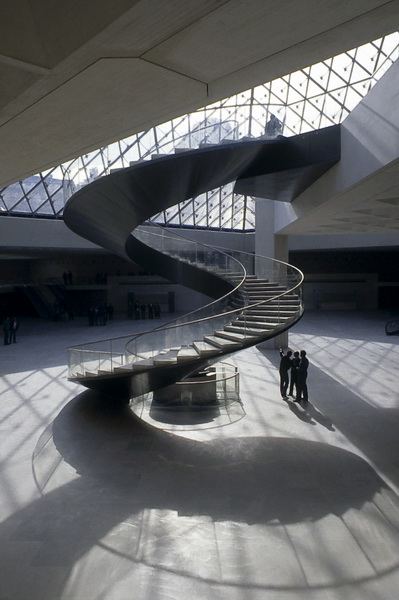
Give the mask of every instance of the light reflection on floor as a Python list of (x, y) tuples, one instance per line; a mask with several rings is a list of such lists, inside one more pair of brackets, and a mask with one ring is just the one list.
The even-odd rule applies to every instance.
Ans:
[[(233, 357), (240, 370), (240, 418), (227, 417), (222, 427), (211, 427), (212, 421), (193, 423), (186, 430), (166, 431), (137, 421), (129, 407), (103, 401), (66, 380), (66, 347), (88, 332), (82, 323), (26, 325), (16, 346), (0, 348), (0, 424), (1, 506), (0, 541), (1, 599), (14, 600), (123, 600), (137, 597), (141, 600), (197, 599), (306, 600), (394, 599), (398, 585), (399, 527), (399, 418), (396, 373), (399, 355), (399, 337), (385, 337), (383, 314), (310, 314), (290, 334), (290, 346), (308, 351), (310, 401), (306, 407), (279, 398), (278, 351), (251, 349)], [(125, 334), (126, 322), (119, 325)]]

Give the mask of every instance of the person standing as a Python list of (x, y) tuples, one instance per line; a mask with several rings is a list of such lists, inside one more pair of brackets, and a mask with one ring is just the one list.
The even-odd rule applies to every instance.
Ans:
[(139, 320), (140, 318), (140, 302), (137, 300), (134, 304), (134, 316), (135, 320)]
[(144, 302), (141, 305), (141, 318), (143, 321), (146, 317), (146, 306)]
[(289, 350), (286, 355), (280, 347), (280, 357), (281, 357), (279, 369), (280, 379), (280, 390), (282, 399), (287, 399), (287, 391), (289, 383), (289, 372), (292, 366), (291, 357), (292, 353), (293, 352)]
[(265, 128), (266, 137), (270, 139), (276, 138), (278, 135), (282, 133), (283, 129), (283, 123), (273, 114), (272, 113), (270, 119), (266, 124), (266, 130)]
[(295, 388), (295, 395), (297, 392), (297, 385), (298, 369), (300, 361), (300, 355), (299, 351), (295, 351), (292, 360), (291, 358), (292, 363), (290, 375), (290, 379), (289, 396), (293, 397), (294, 395), (294, 386)]
[(19, 323), (16, 318), (17, 317), (13, 317), (11, 320), (10, 325), (10, 343), (16, 343), (16, 335), (17, 331), (19, 328)]
[(308, 373), (309, 361), (307, 358), (305, 350), (300, 350), (300, 361), (298, 366), (297, 377), (297, 391), (296, 402), (304, 401), (308, 401), (307, 375)]

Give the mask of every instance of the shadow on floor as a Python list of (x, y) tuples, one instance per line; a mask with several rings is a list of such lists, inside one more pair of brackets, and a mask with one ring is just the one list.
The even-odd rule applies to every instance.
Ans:
[[(109, 494), (117, 503), (134, 501), (134, 508), (157, 508), (173, 510), (185, 515), (206, 515), (215, 520), (232, 520), (250, 523), (267, 523), (277, 518), (282, 523), (293, 523), (306, 518), (316, 520), (327, 514), (342, 514), (351, 507), (358, 507), (377, 492), (383, 483), (368, 464), (356, 455), (332, 446), (296, 439), (255, 437), (218, 439), (210, 442), (200, 442), (170, 434), (150, 427), (135, 417), (128, 407), (103, 400), (92, 392), (85, 392), (69, 403), (54, 421), (52, 431), (54, 447), (65, 461), (81, 475), (78, 485), (82, 492), (90, 494), (101, 488), (103, 496)], [(42, 456), (40, 442), (34, 463), (40, 466), (40, 473), (46, 473), (45, 463), (49, 460), (49, 453)], [(357, 486), (353, 486), (353, 472), (356, 472)], [(337, 491), (336, 480), (342, 483)]]
[[(289, 410), (301, 420), (313, 425), (321, 425), (332, 431), (338, 430), (375, 465), (380, 468), (380, 472), (385, 474), (394, 485), (399, 489), (399, 409), (394, 408), (386, 409), (373, 406), (356, 393), (344, 386), (318, 368), (311, 364), (309, 370), (308, 382), (309, 394), (309, 402), (294, 403), (292, 398), (286, 403)], [(278, 371), (279, 356), (276, 350), (259, 350), (271, 363)], [(278, 396), (275, 401), (282, 401)]]
[[(209, 523), (225, 523), (250, 526), (250, 537), (256, 534), (253, 525), (268, 526), (275, 532), (277, 523), (283, 527), (299, 523), (314, 523), (328, 515), (342, 515), (350, 509), (357, 509), (387, 488), (384, 483), (364, 460), (349, 452), (324, 444), (295, 439), (277, 438), (229, 438), (201, 443), (152, 428), (138, 419), (126, 405), (88, 391), (78, 396), (63, 409), (50, 427), (40, 437), (33, 456), (33, 468), (38, 487), (43, 496), (12, 516), (0, 526), (0, 539), (7, 538), (8, 561), (20, 569), (22, 551), (25, 562), (28, 547), (31, 574), (24, 579), (41, 591), (42, 599), (60, 597), (75, 563), (93, 548), (105, 548), (104, 538), (111, 532), (123, 549), (113, 550), (112, 577), (122, 570), (144, 562), (146, 554), (151, 553), (151, 566), (176, 574), (208, 581), (206, 577), (176, 562), (171, 567), (169, 555), (171, 540), (178, 540), (184, 550), (191, 529), (199, 531)], [(211, 562), (206, 558), (207, 569), (214, 559), (218, 563), (217, 548), (223, 542), (215, 540), (212, 547), (215, 554)], [(239, 581), (240, 553), (235, 549), (237, 577)], [(45, 567), (58, 568), (50, 582)], [(273, 589), (280, 589), (278, 580), (273, 579)], [(19, 585), (15, 576), (12, 585)], [(211, 583), (220, 583), (218, 577)], [(200, 535), (201, 545), (206, 542)]]

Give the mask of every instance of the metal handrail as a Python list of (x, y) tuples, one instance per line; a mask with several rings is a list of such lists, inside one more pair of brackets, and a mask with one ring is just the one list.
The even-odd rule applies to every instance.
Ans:
[[(195, 318), (194, 317), (205, 310), (212, 310), (222, 303), (220, 298), (203, 307), (158, 327), (133, 335), (129, 335), (106, 339), (71, 347), (69, 354), (83, 353), (87, 358), (90, 354), (96, 364), (98, 356), (98, 365), (103, 364), (104, 357), (108, 357), (110, 363), (118, 365), (135, 362), (134, 357), (141, 360), (148, 356), (148, 344), (144, 343), (144, 347), (133, 350), (133, 346), (140, 345), (141, 341), (156, 336), (158, 341), (162, 335), (166, 337), (170, 331), (180, 331), (185, 327), (192, 329), (202, 329), (203, 324), (217, 325), (221, 319), (224, 323), (231, 322), (238, 315), (244, 315), (249, 311), (276, 301), (297, 291), (300, 297), (300, 290), (304, 275), (296, 268), (283, 261), (268, 258), (241, 251), (233, 251), (233, 253), (253, 259), (267, 261), (272, 265), (277, 265), (284, 270), (284, 276), (289, 279), (289, 269), (296, 274), (294, 285), (289, 286), (282, 292), (260, 301), (252, 302), (242, 294), (242, 299), (246, 299), (244, 304), (239, 307)], [(244, 274), (237, 285), (228, 293), (223, 296), (224, 300), (242, 288), (245, 281), (246, 271), (238, 259), (231, 256), (227, 248), (217, 247), (218, 252), (222, 252), (231, 260), (238, 265)], [(162, 236), (166, 236), (170, 239), (177, 237), (195, 246), (215, 251), (215, 248), (189, 240), (175, 233), (163, 232)], [(157, 347), (152, 346), (151, 354), (158, 354), (166, 347), (162, 344)], [(158, 237), (158, 241), (161, 236), (157, 233), (151, 232), (147, 229), (144, 234)], [(108, 349), (102, 349), (98, 347), (107, 343)], [(86, 363), (81, 356), (77, 363)], [(279, 324), (276, 324), (276, 331), (279, 331)], [(120, 348), (117, 352), (115, 344)], [(215, 327), (209, 327), (210, 332)], [(299, 310), (303, 310), (301, 304)], [(283, 321), (285, 327), (287, 322)], [(183, 333), (180, 337), (184, 338)]]

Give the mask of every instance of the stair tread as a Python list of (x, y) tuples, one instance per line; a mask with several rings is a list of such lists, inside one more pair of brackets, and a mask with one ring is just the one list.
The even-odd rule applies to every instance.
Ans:
[[(262, 315), (267, 315), (269, 314), (274, 315), (279, 314), (293, 315), (297, 313), (299, 308), (299, 305), (294, 307), (290, 306), (289, 305), (288, 310), (286, 306), (265, 306), (265, 311), (262, 310), (262, 306), (258, 307), (254, 307), (253, 312), (250, 312), (250, 314), (255, 315), (259, 314)], [(251, 311), (251, 307), (247, 310)]]
[(189, 346), (190, 347), (182, 348), (180, 349), (177, 354), (177, 360), (180, 361), (185, 360), (189, 360), (194, 358), (198, 358), (199, 355), (195, 347)]
[(76, 378), (80, 378), (84, 377), (84, 373), (83, 373), (79, 371), (80, 372), (76, 372), (69, 377), (72, 379)]
[(148, 358), (140, 361), (114, 367), (113, 372), (115, 373), (122, 372), (126, 372), (134, 370), (138, 368), (141, 368), (145, 366), (153, 366), (153, 360), (152, 358)]
[(142, 368), (146, 366), (154, 366), (154, 359), (152, 358), (147, 358), (149, 359), (144, 359), (141, 361), (136, 362), (132, 363), (132, 370), (136, 370)]
[(131, 371), (133, 367), (134, 363), (128, 363), (130, 364), (121, 365), (114, 367), (113, 372), (126, 371)]
[(260, 297), (273, 298), (274, 296), (278, 296), (284, 298), (291, 299), (295, 298), (295, 294), (284, 294), (284, 290), (263, 291), (261, 290), (246, 290), (246, 294), (251, 297)]
[(232, 348), (237, 347), (235, 346), (239, 345), (236, 341), (227, 339), (218, 335), (206, 335), (205, 337), (204, 335), (204, 340), (222, 349), (227, 347)]
[(175, 364), (177, 361), (177, 354), (180, 349), (181, 348), (175, 348), (166, 351), (160, 352), (158, 355), (154, 357), (154, 365), (171, 364)]
[[(235, 321), (230, 325), (225, 327), (245, 328), (248, 329), (254, 328), (257, 329), (264, 329), (262, 328), (268, 329), (273, 328), (279, 322), (261, 321), (246, 321)], [(279, 320), (280, 323), (284, 321), (284, 318)]]
[(263, 333), (261, 332), (267, 332), (273, 330), (275, 325), (268, 326), (266, 324), (264, 327), (254, 328), (246, 327), (226, 326), (224, 330), (230, 333), (237, 333), (239, 336), (241, 332), (244, 337), (257, 337)]
[(272, 300), (268, 302), (267, 299), (262, 298), (265, 301), (259, 300), (259, 303), (255, 301), (254, 304), (258, 305), (253, 307), (255, 309), (259, 308), (260, 309), (263, 307), (267, 309), (274, 308), (278, 309), (280, 307), (286, 309), (290, 308), (295, 309), (299, 307), (299, 302), (295, 302), (295, 304), (292, 300), (280, 299)]
[(229, 332), (225, 330), (218, 330), (214, 332), (216, 336), (228, 339), (239, 342), (247, 340), (251, 338), (255, 338), (258, 336), (256, 335), (248, 334), (244, 329), (242, 334), (233, 332)]
[(194, 340), (193, 345), (196, 349), (199, 355), (204, 354), (209, 354), (218, 353), (220, 350), (220, 348), (216, 347), (212, 344), (208, 342), (204, 341), (195, 341)]
[(277, 320), (283, 318), (285, 319), (288, 318), (296, 313), (296, 311), (291, 313), (277, 311), (273, 312), (274, 311), (269, 311), (264, 313), (258, 312), (260, 313), (246, 313), (237, 317), (235, 320), (239, 321), (256, 322), (270, 321)]

